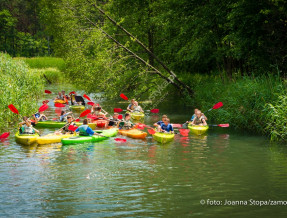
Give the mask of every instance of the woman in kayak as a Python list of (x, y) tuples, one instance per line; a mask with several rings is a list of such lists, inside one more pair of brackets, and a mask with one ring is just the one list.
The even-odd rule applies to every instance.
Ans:
[(39, 133), (39, 131), (37, 129), (33, 128), (33, 126), (31, 120), (29, 119), (25, 116), (23, 118), (23, 122), (19, 123), (20, 128), (19, 130), (20, 134), (35, 134), (35, 132)]
[(117, 126), (119, 121), (120, 121), (118, 118), (119, 114), (118, 113), (114, 113), (113, 117), (111, 118), (107, 124), (107, 127), (113, 127)]
[(134, 124), (130, 121), (131, 116), (128, 112), (127, 114), (126, 112), (124, 120), (118, 124), (118, 128), (125, 130), (128, 130), (133, 128)]
[(174, 131), (172, 125), (171, 126), (170, 121), (167, 117), (166, 119), (164, 119), (163, 123), (159, 126), (158, 127), (158, 131), (161, 132), (168, 133), (172, 133), (173, 135)]
[(139, 114), (139, 112), (143, 113), (144, 112), (141, 107), (142, 106), (139, 106), (137, 101), (134, 101), (134, 106), (132, 110), (130, 111), (133, 112), (138, 112)]
[(205, 118), (205, 116), (202, 116), (202, 114), (200, 110), (199, 109), (196, 113), (196, 116), (191, 123), (191, 125), (193, 125), (206, 126), (207, 124)]
[(83, 125), (82, 125), (75, 130), (75, 131), (80, 133), (78, 134), (81, 136), (91, 136), (95, 134), (95, 133), (88, 125), (88, 119), (84, 119), (83, 121)]
[(164, 124), (164, 120), (168, 118), (167, 115), (162, 115), (162, 120), (158, 121), (158, 122), (153, 124), (153, 126), (157, 127), (161, 125), (163, 122)]
[(132, 112), (132, 111), (134, 107), (134, 105), (135, 99), (132, 99), (130, 104), (128, 105), (127, 110), (128, 111)]

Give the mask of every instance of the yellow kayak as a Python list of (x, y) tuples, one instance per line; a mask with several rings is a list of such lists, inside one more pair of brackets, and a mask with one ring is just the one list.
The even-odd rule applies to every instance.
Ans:
[(53, 133), (43, 136), (39, 136), (36, 141), (39, 145), (50, 144), (57, 143), (61, 143), (61, 139), (64, 138), (69, 138), (75, 136), (75, 134), (69, 134), (61, 135), (57, 135)]
[(85, 106), (83, 105), (73, 105), (69, 106), (70, 108), (71, 109), (77, 111), (81, 111), (85, 109)]
[(188, 125), (188, 127), (191, 131), (193, 133), (197, 135), (201, 135), (203, 134), (208, 130), (209, 126), (196, 126)]
[(16, 142), (24, 145), (31, 145), (35, 143), (36, 143), (36, 141), (39, 136), (38, 134), (21, 134), (18, 132), (15, 134)]
[(55, 102), (53, 103), (57, 103), (66, 104), (66, 101), (65, 100), (57, 99), (53, 101)]
[(158, 132), (154, 134), (153, 135), (153, 139), (157, 141), (158, 142), (163, 143), (163, 144), (174, 140), (174, 134), (170, 133), (162, 133)]
[(131, 114), (131, 118), (135, 120), (138, 120), (144, 118), (145, 114), (144, 116), (144, 113), (138, 112), (132, 112)]

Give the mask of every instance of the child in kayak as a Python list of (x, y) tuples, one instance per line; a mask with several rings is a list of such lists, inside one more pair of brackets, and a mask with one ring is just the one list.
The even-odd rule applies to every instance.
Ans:
[(25, 116), (23, 118), (23, 122), (19, 123), (20, 128), (19, 130), (20, 134), (35, 134), (35, 132), (39, 133), (39, 131), (37, 129), (33, 128), (33, 126), (31, 120), (29, 119)]
[(144, 112), (141, 107), (142, 106), (139, 106), (137, 101), (134, 101), (134, 106), (132, 110), (130, 111), (133, 112), (139, 113), (139, 112), (143, 113)]
[(77, 126), (73, 121), (72, 116), (68, 115), (67, 118), (67, 123), (60, 129), (62, 133), (62, 134), (73, 133), (73, 131), (69, 130), (69, 127), (70, 125)]
[(163, 115), (162, 118), (162, 120), (158, 121), (158, 122), (153, 124), (153, 126), (157, 127), (161, 125), (161, 124), (165, 122), (164, 121), (167, 117), (168, 119), (167, 115)]
[(128, 112), (127, 114), (126, 112), (124, 120), (118, 124), (118, 128), (125, 130), (128, 130), (133, 128), (134, 124), (130, 121), (131, 116)]
[(132, 112), (132, 111), (134, 107), (134, 105), (135, 99), (132, 99), (130, 104), (128, 105), (127, 110), (128, 111)]
[(202, 116), (202, 114), (200, 110), (198, 110), (196, 114), (196, 116), (191, 123), (191, 125), (193, 125), (206, 126), (207, 124), (205, 118), (204, 120), (204, 116)]
[(67, 122), (66, 117), (67, 116), (70, 114), (72, 114), (72, 112), (68, 112), (68, 113), (65, 111), (61, 111), (60, 120), (59, 118), (60, 122)]
[(91, 136), (95, 134), (95, 133), (88, 125), (88, 119), (84, 119), (83, 121), (83, 125), (82, 125), (75, 130), (75, 131), (80, 133), (78, 134), (81, 136)]
[(95, 115), (100, 118), (107, 118), (105, 116), (108, 114), (106, 113), (101, 112), (102, 109), (99, 105), (97, 108), (96, 106), (96, 110), (94, 114)]
[(120, 121), (118, 118), (119, 114), (118, 113), (114, 113), (113, 117), (110, 119), (107, 126), (109, 127), (113, 127), (117, 126), (119, 121)]
[(44, 121), (48, 120), (47, 116), (46, 115), (45, 116), (43, 112), (39, 112), (39, 117), (37, 118), (36, 116), (37, 121)]
[(167, 117), (166, 120), (165, 118), (163, 122), (159, 127), (158, 125), (158, 130), (159, 132), (170, 133), (174, 134), (174, 131), (172, 125), (171, 126), (170, 121)]

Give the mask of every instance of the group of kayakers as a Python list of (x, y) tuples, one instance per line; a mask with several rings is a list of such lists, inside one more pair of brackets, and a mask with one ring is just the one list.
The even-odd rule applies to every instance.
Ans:
[[(119, 119), (120, 114), (115, 112), (110, 118), (107, 118), (108, 113), (102, 109), (102, 107), (98, 104), (94, 104), (91, 109), (91, 115), (93, 115), (98, 119), (103, 119), (107, 121), (105, 125), (106, 128), (115, 127), (125, 130), (133, 129), (135, 125), (131, 120), (131, 113), (143, 113), (144, 111), (135, 99), (132, 99), (123, 118)], [(59, 134), (69, 134), (75, 132), (73, 131), (79, 132), (80, 135), (90, 135), (97, 134), (87, 125), (93, 121), (91, 118), (83, 120), (83, 125), (77, 128), (73, 114), (71, 111), (67, 112), (68, 111), (62, 110), (59, 119), (60, 122), (67, 122), (60, 130), (58, 130), (54, 133)], [(45, 121), (49, 119), (43, 112), (39, 112), (33, 115), (34, 121), (27, 117), (23, 117), (23, 122), (19, 123), (20, 129), (20, 133), (29, 134), (39, 133), (39, 131), (33, 127), (40, 121)], [(161, 120), (153, 124), (157, 132), (174, 133), (173, 127), (167, 115), (163, 115)], [(195, 109), (192, 117), (190, 121), (186, 121), (186, 124), (191, 125), (199, 125), (206, 126), (207, 117), (199, 109)], [(64, 91), (58, 93), (57, 100), (69, 100), (77, 94), (74, 92), (71, 94), (71, 98), (64, 93), (66, 92)]]

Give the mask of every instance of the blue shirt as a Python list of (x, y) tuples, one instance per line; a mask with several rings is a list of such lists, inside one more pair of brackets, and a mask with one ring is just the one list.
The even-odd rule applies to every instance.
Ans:
[(195, 114), (194, 114), (191, 119), (192, 122), (196, 116)]
[(163, 122), (161, 125), (161, 129), (167, 132), (173, 131), (173, 128), (171, 124), (169, 124), (166, 126)]
[(161, 124), (165, 123), (163, 121), (159, 121), (158, 120), (157, 125), (161, 126)]
[(74, 131), (79, 132), (80, 132), (80, 134), (81, 136), (81, 133), (85, 133), (90, 136), (94, 135), (94, 131), (87, 125), (83, 125), (79, 127)]

